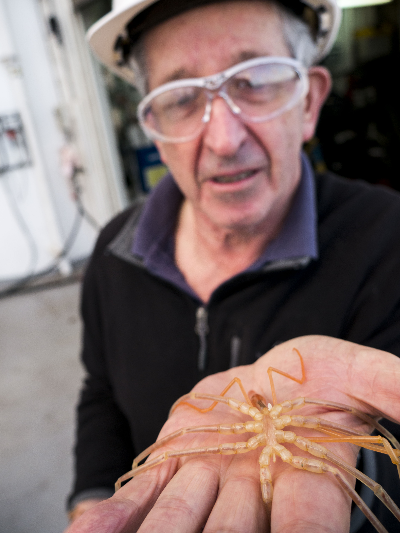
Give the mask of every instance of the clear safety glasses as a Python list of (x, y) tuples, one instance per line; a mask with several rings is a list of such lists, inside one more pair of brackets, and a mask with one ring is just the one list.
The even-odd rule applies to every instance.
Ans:
[(239, 116), (244, 122), (255, 123), (271, 120), (295, 106), (308, 93), (308, 81), (307, 70), (295, 59), (282, 57), (261, 57), (242, 62), (224, 71), (208, 77), (177, 80), (162, 85), (149, 93), (140, 103), (138, 109), (138, 118), (143, 128), (149, 137), (166, 142), (178, 143), (193, 140), (201, 133), (210, 119), (213, 99), (217, 96), (224, 100), (233, 114)]

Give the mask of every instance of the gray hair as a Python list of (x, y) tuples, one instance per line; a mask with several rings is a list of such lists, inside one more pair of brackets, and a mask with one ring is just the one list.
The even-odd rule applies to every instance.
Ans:
[[(273, 6), (282, 22), (282, 29), (285, 42), (292, 57), (298, 60), (307, 68), (314, 64), (318, 55), (318, 46), (312, 34), (312, 30), (308, 24), (276, 0), (267, 0)], [(130, 68), (134, 71), (135, 84), (142, 97), (148, 92), (148, 73), (146, 65), (146, 58), (143, 35), (131, 47), (128, 61)]]
[(275, 7), (278, 14), (282, 22), (283, 35), (291, 56), (301, 62), (304, 66), (308, 68), (316, 62), (319, 50), (317, 43), (312, 34), (312, 31), (309, 25), (302, 19), (297, 16), (292, 12), (277, 2), (271, 2)]
[(143, 35), (137, 41), (131, 48), (128, 63), (134, 74), (135, 85), (142, 97), (148, 93), (148, 74), (146, 66), (146, 60), (144, 42)]

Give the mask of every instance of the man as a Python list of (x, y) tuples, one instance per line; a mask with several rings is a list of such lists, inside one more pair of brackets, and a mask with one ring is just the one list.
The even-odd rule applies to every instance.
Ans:
[[(88, 373), (78, 410), (77, 477), (70, 503), (73, 517), (111, 494), (114, 481), (130, 467), (131, 459), (155, 440), (173, 402), (206, 375), (205, 385), (220, 393), (233, 373), (215, 374), (237, 365), (249, 365), (234, 370), (248, 387), (269, 396), (266, 370), (271, 365), (295, 375), (298, 361), (283, 361), (283, 344), (265, 356), (259, 357), (274, 346), (300, 335), (328, 335), (400, 355), (400, 290), (393, 284), (400, 266), (399, 237), (390, 230), (400, 223), (400, 202), (397, 195), (327, 175), (315, 178), (301, 147), (313, 135), (320, 109), (331, 87), (328, 71), (312, 64), (327, 52), (335, 36), (339, 19), (336, 3), (326, 2), (313, 9), (296, 1), (286, 7), (265, 1), (131, 1), (111, 13), (92, 30), (91, 43), (102, 59), (126, 78), (134, 78), (146, 95), (138, 110), (142, 126), (153, 139), (171, 172), (152, 194), (144, 207), (138, 203), (111, 222), (101, 235), (86, 276), (81, 307), (85, 323), (83, 359)], [(236, 458), (231, 463), (213, 458), (186, 462), (171, 480), (174, 467), (166, 465), (131, 482), (114, 499), (85, 514), (72, 531), (107, 531), (122, 531), (126, 524), (155, 531), (158, 520), (162, 531), (223, 530), (221, 516), (227, 530), (250, 531), (265, 530), (268, 520), (259, 495), (253, 461)], [(332, 338), (308, 337), (295, 343), (304, 351), (308, 380), (301, 392), (292, 383), (284, 385), (288, 397), (311, 394), (347, 403), (355, 385), (350, 372), (356, 359), (365, 380), (358, 399), (368, 403), (377, 371), (385, 373), (382, 397), (393, 394), (396, 372), (387, 373), (384, 368), (399, 368), (388, 353), (372, 351), (371, 359), (360, 357), (366, 350)], [(329, 477), (305, 482), (295, 474), (284, 470), (276, 472), (272, 530), (318, 530), (347, 531), (350, 513), (349, 502)], [(308, 495), (303, 506), (285, 509), (288, 487), (298, 486), (297, 497)], [(178, 409), (163, 431), (191, 424)], [(323, 483), (329, 496), (307, 513)], [(251, 478), (249, 491), (241, 487), (235, 498), (234, 480)], [(378, 399), (375, 407), (399, 421), (399, 416)], [(355, 451), (342, 444), (342, 452), (349, 462), (355, 463)], [(310, 378), (317, 357), (320, 372), (317, 388)], [(199, 480), (192, 469), (205, 475), (194, 491), (188, 480)], [(346, 353), (344, 365), (335, 369), (337, 353)], [(247, 502), (238, 519), (236, 514), (241, 497)], [(381, 520), (391, 521), (382, 509)], [(370, 362), (381, 362), (371, 372)], [(370, 531), (365, 521), (360, 531)], [(164, 486), (159, 502), (152, 507)]]

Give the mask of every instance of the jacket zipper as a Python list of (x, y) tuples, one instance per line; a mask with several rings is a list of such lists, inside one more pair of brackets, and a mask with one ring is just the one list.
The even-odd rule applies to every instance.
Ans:
[(200, 371), (204, 371), (206, 367), (207, 351), (207, 335), (209, 330), (208, 323), (208, 313), (206, 307), (201, 306), (196, 309), (196, 318), (195, 331), (199, 338), (200, 343), (198, 357), (198, 368)]

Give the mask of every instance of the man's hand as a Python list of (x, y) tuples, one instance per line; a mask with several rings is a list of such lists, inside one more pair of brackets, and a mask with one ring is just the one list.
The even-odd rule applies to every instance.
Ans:
[(105, 499), (94, 498), (91, 498), (84, 500), (75, 505), (73, 509), (68, 513), (68, 517), (71, 523), (72, 522), (76, 520), (84, 513), (96, 505), (100, 502), (104, 500)]
[[(112, 497), (88, 511), (70, 526), (66, 533), (98, 533), (163, 532), (232, 532), (313, 533), (343, 533), (349, 531), (350, 509), (351, 503), (333, 477), (327, 474), (316, 474), (296, 469), (278, 459), (272, 466), (274, 497), (270, 524), (261, 498), (258, 460), (260, 449), (239, 455), (219, 455), (172, 459), (139, 475), (125, 485)], [(273, 373), (278, 402), (301, 396), (323, 399), (351, 405), (373, 416), (382, 413), (400, 422), (400, 360), (391, 354), (329, 337), (309, 336), (294, 339), (277, 346), (251, 365), (236, 368), (205, 378), (193, 390), (218, 395), (234, 377), (239, 377), (247, 391), (253, 390), (272, 402), (267, 369), (271, 366), (298, 378), (302, 377), (300, 362), (293, 348), (297, 348), (304, 358), (306, 381), (301, 385), (279, 374)], [(160, 438), (184, 426), (219, 424), (246, 420), (245, 416), (219, 404), (215, 409), (204, 415), (186, 406), (179, 406), (161, 430)], [(156, 451), (151, 457), (158, 455), (167, 449), (196, 448), (202, 446), (214, 446), (221, 443), (247, 440), (250, 435), (223, 435), (216, 433), (191, 433), (170, 442), (167, 446)], [(370, 429), (350, 415), (322, 408), (312, 408), (313, 414), (365, 431)], [(351, 445), (334, 443), (326, 445), (349, 463), (355, 465), (357, 448)], [(226, 395), (241, 399), (241, 392), (235, 385)], [(306, 452), (288, 446), (294, 455), (307, 455)], [(309, 430), (296, 429), (297, 434), (309, 434)], [(196, 401), (196, 405), (207, 407), (207, 402)]]

